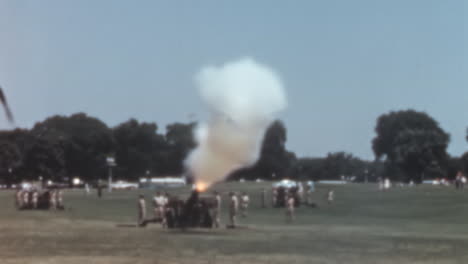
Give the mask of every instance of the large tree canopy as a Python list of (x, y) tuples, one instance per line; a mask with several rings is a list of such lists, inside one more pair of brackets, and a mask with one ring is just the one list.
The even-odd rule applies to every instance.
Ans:
[(294, 169), (296, 162), (296, 158), (294, 153), (287, 151), (285, 145), (287, 138), (287, 134), (285, 126), (281, 121), (277, 120), (270, 125), (265, 133), (261, 147), (259, 159), (253, 167), (244, 168), (236, 171), (230, 175), (229, 179), (236, 179), (243, 178), (252, 180), (260, 178), (273, 180), (285, 178), (291, 178), (295, 176)]
[(296, 158), (294, 154), (287, 151), (285, 146), (287, 138), (286, 128), (282, 122), (277, 120), (270, 125), (265, 134), (260, 154), (259, 160), (256, 166), (258, 175), (261, 178), (278, 178), (291, 177), (291, 168)]
[(118, 174), (126, 176), (126, 178), (136, 179), (146, 174), (146, 170), (152, 173), (165, 166), (161, 162), (160, 154), (159, 153), (165, 151), (164, 138), (156, 133), (157, 131), (157, 125), (154, 123), (140, 123), (134, 119), (130, 119), (114, 128), (114, 136), (116, 144), (116, 161), (120, 170)]
[(167, 146), (166, 150), (164, 154), (167, 168), (167, 173), (172, 174), (181, 174), (185, 169), (184, 162), (190, 151), (196, 147), (195, 139), (193, 134), (196, 124), (192, 122), (188, 124), (178, 123), (171, 124), (166, 127), (165, 139)]
[[(165, 134), (158, 133), (157, 123), (146, 123), (131, 119), (116, 126), (112, 129), (98, 119), (79, 112), (70, 116), (54, 116), (36, 124), (32, 129), (18, 129), (10, 131), (0, 131), (0, 180), (3, 184), (28, 179), (37, 179), (40, 175), (46, 180), (65, 181), (77, 176), (86, 181), (91, 182), (107, 176), (106, 156), (113, 155), (117, 162), (114, 173), (116, 179), (135, 180), (149, 172), (152, 176), (179, 175), (185, 172), (184, 162), (188, 154), (196, 145), (193, 134), (196, 123), (175, 123), (167, 125)], [(236, 171), (230, 177), (235, 179), (242, 178), (254, 180), (259, 178), (277, 180), (285, 178), (300, 179), (337, 179), (343, 176), (355, 176), (357, 180), (374, 180), (381, 176), (388, 176), (397, 179), (407, 179), (421, 180), (423, 175), (429, 177), (453, 176), (457, 170), (463, 169), (468, 173), (468, 152), (461, 158), (448, 156), (446, 152), (449, 137), (430, 116), (424, 113), (409, 110), (384, 114), (377, 120), (376, 131), (377, 135), (373, 142), (373, 149), (377, 158), (375, 162), (364, 161), (348, 153), (341, 152), (331, 153), (325, 157), (313, 158), (296, 158), (295, 154), (286, 149), (287, 131), (285, 125), (280, 121), (274, 121), (265, 133), (261, 146), (259, 159), (253, 166)]]
[(435, 120), (425, 113), (412, 110), (393, 112), (383, 115), (378, 118), (375, 130), (377, 135), (372, 142), (372, 147), (377, 159), (383, 158), (391, 164), (399, 167), (406, 174), (406, 180), (412, 179), (416, 181), (422, 181), (425, 170), (433, 170), (439, 168), (446, 160), (447, 156), (446, 149), (449, 142), (449, 135), (441, 129)]
[(9, 185), (16, 180), (14, 176), (18, 176), (16, 170), (21, 164), (22, 159), (20, 151), (17, 145), (10, 141), (2, 140), (0, 143), (0, 174), (4, 177), (6, 185)]
[(34, 136), (41, 139), (45, 139), (63, 149), (65, 157), (65, 165), (67, 174), (73, 176), (79, 176), (86, 180), (93, 179), (105, 176), (105, 158), (114, 150), (112, 132), (103, 122), (96, 118), (90, 117), (83, 113), (78, 113), (69, 117), (63, 116), (53, 116), (35, 125), (31, 132)]

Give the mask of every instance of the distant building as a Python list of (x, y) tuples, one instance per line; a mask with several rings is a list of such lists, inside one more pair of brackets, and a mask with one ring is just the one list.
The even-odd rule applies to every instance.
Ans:
[(114, 190), (131, 190), (138, 189), (139, 185), (138, 183), (134, 183), (125, 181), (118, 181), (111, 183), (111, 188)]
[(144, 177), (146, 178), (140, 178), (139, 183), (139, 187), (149, 189), (168, 188), (181, 187), (186, 186), (187, 183), (185, 178), (183, 177), (162, 177), (154, 178), (156, 177), (148, 178)]

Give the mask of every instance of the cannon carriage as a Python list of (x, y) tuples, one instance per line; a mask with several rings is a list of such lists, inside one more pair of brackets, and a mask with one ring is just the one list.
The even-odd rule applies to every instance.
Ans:
[(215, 203), (214, 199), (210, 197), (200, 197), (199, 192), (193, 191), (190, 197), (186, 201), (176, 198), (170, 199), (168, 204), (166, 208), (166, 219), (168, 228), (211, 228), (213, 224), (212, 210), (214, 209)]

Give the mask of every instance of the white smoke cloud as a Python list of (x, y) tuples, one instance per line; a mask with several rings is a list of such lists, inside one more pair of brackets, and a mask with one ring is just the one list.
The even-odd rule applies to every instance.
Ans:
[(273, 121), (275, 114), (284, 109), (287, 104), (282, 82), (279, 77), (272, 69), (249, 58), (245, 58), (237, 61), (227, 63), (221, 66), (209, 66), (202, 69), (196, 76), (195, 80), (199, 90), (201, 98), (210, 110), (210, 117), (207, 123), (200, 124), (197, 128), (196, 135), (198, 146), (190, 155), (187, 161), (188, 168), (197, 181), (209, 185), (225, 178), (229, 173), (238, 168), (254, 164), (259, 156), (262, 139), (269, 124)]

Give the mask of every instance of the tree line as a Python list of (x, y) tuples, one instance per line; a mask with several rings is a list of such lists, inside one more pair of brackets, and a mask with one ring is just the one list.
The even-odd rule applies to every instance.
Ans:
[[(197, 146), (192, 133), (197, 123), (174, 123), (166, 126), (164, 133), (160, 132), (157, 124), (142, 122), (131, 119), (111, 128), (99, 119), (80, 113), (68, 116), (53, 116), (35, 124), (31, 129), (20, 129), (0, 131), (0, 181), (4, 184), (10, 184), (25, 180), (36, 180), (40, 178), (60, 182), (70, 182), (76, 176), (87, 182), (93, 182), (107, 177), (106, 157), (114, 157), (117, 165), (114, 169), (115, 178), (134, 181), (143, 176), (183, 175), (185, 171), (184, 161), (189, 152)], [(434, 119), (425, 113), (412, 110), (405, 110), (383, 114), (377, 119), (375, 131), (377, 136), (372, 140), (372, 147), (376, 158), (372, 161), (363, 160), (345, 152), (330, 153), (324, 157), (297, 157), (293, 152), (286, 150), (287, 130), (283, 123), (278, 120), (272, 123), (266, 132), (261, 149), (260, 158), (253, 166), (233, 172), (228, 178), (235, 180), (242, 178), (248, 180), (264, 179), (275, 180), (286, 178), (308, 180), (352, 178), (357, 181), (375, 181), (380, 177), (388, 177), (393, 180), (421, 182), (425, 179), (446, 177), (452, 178), (458, 170), (468, 171), (468, 152), (460, 157), (452, 157), (446, 152), (450, 138)], [(466, 138), (468, 142), (468, 129)]]

